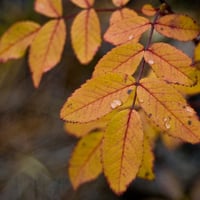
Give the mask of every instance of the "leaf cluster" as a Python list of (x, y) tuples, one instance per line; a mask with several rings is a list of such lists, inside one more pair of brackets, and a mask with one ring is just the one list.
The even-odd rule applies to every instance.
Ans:
[[(200, 143), (200, 123), (195, 111), (187, 102), (184, 95), (200, 92), (199, 81), (200, 44), (196, 45), (193, 60), (183, 52), (170, 44), (162, 42), (152, 43), (153, 34), (157, 32), (165, 37), (185, 42), (196, 39), (200, 33), (200, 27), (191, 17), (173, 12), (167, 3), (162, 3), (158, 9), (149, 4), (144, 5), (141, 10), (144, 16), (141, 16), (135, 11), (125, 6), (130, 0), (111, 0), (116, 8), (111, 14), (109, 26), (103, 36), (103, 40), (114, 45), (113, 49), (101, 58), (95, 67), (92, 77), (69, 97), (61, 110), (60, 117), (66, 121), (65, 127), (69, 133), (81, 138), (74, 150), (69, 163), (69, 174), (72, 184), (75, 189), (83, 183), (94, 179), (103, 172), (109, 183), (111, 189), (117, 194), (123, 193), (131, 182), (137, 177), (148, 179), (154, 179), (153, 164), (154, 158), (153, 149), (154, 143), (160, 132), (162, 137), (171, 147), (183, 142)], [(67, 35), (61, 0), (35, 0), (35, 11), (52, 18), (42, 26), (34, 22), (27, 21), (14, 24), (2, 37), (0, 41), (0, 61), (5, 62), (10, 59), (15, 59), (24, 55), (26, 49), (30, 45), (29, 56), (29, 63), (34, 86), (38, 87), (43, 74), (57, 65), (61, 58)], [(94, 6), (94, 0), (70, 0), (82, 10), (74, 17), (71, 28), (71, 40), (74, 51), (78, 59), (84, 65), (91, 61), (101, 45), (101, 29), (97, 12)], [(140, 43), (142, 35), (148, 31), (148, 36), (145, 44)]]

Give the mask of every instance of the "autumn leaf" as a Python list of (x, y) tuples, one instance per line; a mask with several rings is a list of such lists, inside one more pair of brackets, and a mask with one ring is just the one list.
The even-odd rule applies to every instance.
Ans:
[(120, 46), (114, 48), (109, 52), (101, 59), (99, 61), (95, 68), (93, 75), (94, 77), (104, 73), (111, 72), (119, 72), (128, 74), (132, 75), (136, 70), (143, 57), (144, 51), (144, 46), (139, 43), (127, 43)]
[(55, 17), (53, 18), (61, 17), (63, 12), (62, 9), (62, 0), (36, 0), (35, 3), (35, 11), (42, 14), (47, 16), (50, 17)]
[(101, 172), (102, 172), (101, 155), (101, 146), (102, 142), (103, 134), (102, 132), (94, 132), (90, 134), (81, 139), (78, 143), (75, 149), (69, 162), (69, 177), (73, 186), (74, 189), (77, 189), (81, 184), (92, 180), (98, 177)]
[(120, 194), (124, 192), (127, 188), (130, 183), (134, 180), (137, 174), (142, 161), (143, 153), (143, 135), (142, 126), (139, 114), (134, 110), (124, 110), (116, 114), (113, 118), (108, 125), (104, 135), (103, 144), (103, 167), (104, 173), (108, 181), (111, 188), (116, 194)]
[(133, 10), (128, 8), (123, 8), (118, 10), (117, 10), (112, 13), (109, 22), (110, 20), (110, 25), (118, 22), (121, 20), (126, 19), (124, 18), (129, 18), (134, 17), (139, 15)]
[(30, 51), (29, 58), (29, 62), (32, 74), (32, 77), (34, 84), (35, 87), (38, 87), (43, 73), (47, 72), (58, 64), (61, 58), (63, 49), (64, 47), (66, 36), (66, 30), (65, 23), (63, 19), (58, 19), (60, 20), (52, 20), (47, 22), (40, 30), (34, 40), (31, 46)]
[(21, 57), (24, 55), (27, 48), (31, 43), (36, 35), (40, 28), (40, 25), (34, 22), (28, 21), (23, 21), (25, 22), (20, 22), (16, 23), (9, 28), (3, 35), (0, 40), (0, 62), (5, 62), (9, 60), (10, 59), (16, 59)]
[(71, 97), (69, 97), (67, 101), (64, 105), (59, 116), (63, 119), (67, 121), (76, 122), (82, 123), (92, 121), (102, 117), (120, 106), (127, 100), (129, 95), (129, 91), (135, 88), (135, 82), (132, 76), (122, 74), (106, 73), (108, 74), (91, 79), (81, 86), (82, 87), (74, 92)]
[(124, 18), (121, 20), (111, 24), (108, 29), (104, 35), (104, 40), (113, 44), (116, 45), (122, 44), (127, 42), (135, 38), (139, 37), (146, 31), (151, 27), (150, 23), (148, 19), (140, 16), (134, 16), (136, 17)]
[(182, 140), (175, 138), (166, 134), (162, 134), (161, 136), (163, 143), (168, 149), (173, 150), (179, 147), (183, 142)]
[(156, 9), (150, 4), (146, 4), (144, 5), (143, 5), (142, 9), (142, 13), (147, 16), (154, 16), (156, 13)]
[(142, 108), (149, 117), (150, 115), (150, 120), (154, 123), (163, 131), (174, 137), (178, 138), (186, 142), (195, 143), (200, 142), (200, 132), (199, 134), (200, 127), (200, 123), (196, 114), (194, 110), (189, 106), (184, 98), (170, 85), (158, 79), (154, 78), (145, 78), (141, 80), (141, 81), (137, 89), (138, 100)]
[(79, 13), (75, 18), (72, 25), (71, 29), (71, 33), (72, 45), (74, 50), (77, 57), (81, 63), (86, 64), (90, 62), (93, 58), (101, 44), (101, 33), (99, 20), (97, 15), (94, 9), (87, 9), (89, 10), (84, 10)]
[(120, 7), (125, 5), (131, 0), (112, 0), (113, 4), (118, 7)]
[(165, 36), (171, 38), (181, 41), (189, 41), (197, 37), (200, 32), (200, 26), (196, 24), (196, 22), (191, 18), (189, 16), (177, 14), (170, 14), (162, 17), (157, 20), (155, 26), (156, 31)]
[(93, 5), (94, 4), (94, 0), (71, 0), (71, 2), (78, 6), (82, 8), (91, 8)]
[(154, 152), (153, 154), (151, 143), (148, 137), (145, 136), (144, 138), (143, 155), (142, 163), (140, 167), (137, 175), (138, 177), (150, 180), (153, 180), (155, 177), (153, 170), (154, 162)]
[(200, 41), (197, 46), (195, 48), (194, 53), (194, 57), (195, 65), (200, 71)]
[(188, 56), (181, 51), (170, 45), (165, 43), (154, 43), (145, 51), (144, 56), (145, 60), (152, 68), (156, 74), (157, 76), (170, 83), (180, 84), (183, 85), (190, 86), (195, 84), (196, 82), (196, 75), (195, 71), (193, 67), (191, 67), (192, 61)]

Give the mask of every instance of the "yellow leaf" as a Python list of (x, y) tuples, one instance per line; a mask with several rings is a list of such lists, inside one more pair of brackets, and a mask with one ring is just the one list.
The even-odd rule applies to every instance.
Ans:
[(69, 177), (73, 186), (74, 189), (77, 189), (81, 184), (92, 180), (98, 177), (101, 172), (102, 172), (101, 155), (101, 146), (102, 142), (103, 134), (102, 132), (94, 132), (90, 134), (81, 139), (78, 143), (73, 153), (69, 163)]
[(164, 144), (167, 148), (171, 150), (175, 149), (181, 145), (183, 143), (182, 140), (175, 138), (166, 134), (162, 134), (161, 137)]
[(66, 36), (66, 29), (65, 24), (63, 19), (58, 19), (60, 20), (52, 20), (47, 22), (40, 30), (34, 40), (31, 46), (30, 51), (29, 58), (29, 62), (32, 74), (32, 77), (34, 84), (35, 87), (38, 87), (43, 73), (47, 72), (58, 64), (61, 58), (62, 52), (64, 47)]
[(93, 6), (94, 2), (94, 0), (71, 0), (71, 2), (78, 6), (82, 8), (89, 8)]
[(138, 177), (150, 180), (154, 179), (155, 177), (153, 170), (154, 162), (154, 154), (152, 148), (151, 143), (148, 137), (146, 135), (144, 138), (144, 148), (143, 146), (144, 150), (143, 157), (141, 166), (137, 175)]
[(40, 13), (49, 17), (53, 17), (58, 18), (56, 17), (61, 17), (63, 12), (62, 7), (62, 0), (36, 0), (35, 3), (35, 7), (34, 7), (36, 12)]
[(111, 72), (119, 72), (128, 74), (132, 75), (135, 72), (143, 57), (144, 52), (144, 48), (141, 44), (137, 43), (127, 43), (120, 46), (114, 48), (109, 52), (101, 59), (100, 59), (98, 63), (95, 67), (95, 72), (94, 70), (93, 76), (97, 76), (104, 73)]
[(108, 29), (104, 35), (104, 37), (105, 41), (109, 42), (115, 45), (117, 45), (122, 44), (139, 37), (146, 31), (151, 27), (150, 23), (148, 19), (140, 16), (137, 16), (133, 17), (126, 17), (119, 21), (116, 21), (116, 23), (111, 24)]
[(196, 47), (195, 46), (194, 55), (194, 60), (196, 65), (199, 70), (200, 70), (200, 41)]
[(118, 7), (124, 6), (126, 4), (131, 0), (112, 0), (113, 4)]
[(104, 173), (108, 181), (111, 188), (116, 194), (120, 194), (124, 192), (127, 188), (130, 183), (134, 180), (137, 174), (142, 161), (143, 153), (143, 135), (142, 126), (139, 114), (134, 110), (123, 110), (114, 116), (109, 123), (105, 132), (103, 142), (103, 167)]
[(170, 15), (166, 15), (157, 20), (155, 27), (156, 31), (157, 31), (163, 35), (180, 41), (189, 41), (197, 37), (200, 31), (200, 26), (191, 18), (187, 16), (178, 14), (168, 14)]
[(112, 13), (110, 19), (110, 24), (113, 24), (119, 22), (121, 20), (126, 19), (124, 18), (129, 18), (134, 17), (138, 15), (133, 9), (126, 8), (122, 8), (122, 9), (117, 10)]
[(200, 142), (200, 123), (197, 116), (195, 112), (187, 103), (185, 99), (181, 96), (179, 92), (170, 85), (165, 83), (164, 81), (159, 80), (155, 78), (144, 78), (140, 83), (137, 89), (138, 100), (140, 105), (152, 122), (156, 124), (159, 128), (167, 133), (172, 136), (180, 139), (187, 142), (195, 143)]
[(10, 59), (15, 59), (19, 58), (23, 56), (28, 46), (29, 46), (36, 35), (40, 28), (40, 25), (34, 22), (28, 21), (24, 21), (26, 22), (19, 22), (12, 25), (4, 34), (1, 38), (0, 43), (0, 62), (5, 62), (9, 60)]
[(157, 76), (170, 83), (180, 84), (183, 85), (190, 86), (195, 84), (196, 82), (196, 75), (194, 67), (191, 67), (192, 62), (190, 58), (185, 54), (181, 51), (170, 45), (165, 43), (153, 43), (147, 50), (144, 54), (145, 61), (151, 66)]
[(71, 97), (69, 97), (67, 101), (64, 105), (59, 116), (63, 119), (67, 121), (76, 122), (82, 123), (92, 121), (102, 117), (118, 107), (123, 105), (123, 103), (127, 100), (129, 95), (129, 91), (135, 89), (135, 82), (133, 77), (123, 74), (106, 73), (108, 74), (91, 79), (84, 84), (83, 83), (82, 87), (74, 92)]
[(145, 4), (142, 8), (142, 13), (147, 16), (154, 16), (156, 13), (156, 9), (150, 4)]
[(99, 20), (97, 15), (94, 9), (90, 9), (88, 10), (84, 10), (79, 13), (75, 18), (72, 25), (71, 30), (72, 45), (74, 50), (77, 57), (81, 63), (86, 64), (90, 62), (93, 58), (101, 44), (101, 33)]

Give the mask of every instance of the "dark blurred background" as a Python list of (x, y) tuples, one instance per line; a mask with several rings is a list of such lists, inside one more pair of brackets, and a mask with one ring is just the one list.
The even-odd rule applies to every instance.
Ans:
[[(185, 144), (180, 146), (174, 150), (167, 149), (159, 140), (155, 149), (156, 158), (155, 167), (156, 179), (153, 181), (142, 180), (138, 179), (132, 183), (126, 193), (119, 197), (115, 196), (110, 190), (103, 176), (92, 182), (83, 185), (75, 192), (72, 188), (67, 175), (67, 167), (71, 152), (77, 140), (74, 137), (67, 135), (63, 128), (64, 122), (59, 119), (59, 112), (64, 102), (71, 93), (90, 77), (94, 67), (99, 58), (103, 56), (111, 47), (111, 45), (104, 43), (92, 62), (87, 66), (80, 65), (71, 49), (69, 31), (71, 20), (67, 21), (68, 35), (67, 44), (64, 51), (62, 60), (58, 66), (44, 75), (39, 89), (34, 88), (31, 80), (31, 76), (27, 61), (27, 55), (21, 59), (10, 61), (4, 64), (0, 64), (0, 199), (5, 200), (59, 200), (63, 199), (76, 200), (113, 200), (117, 199), (126, 200), (132, 199), (157, 200), (167, 199), (172, 200), (200, 200), (200, 146)], [(0, 36), (4, 33), (7, 28), (15, 22), (25, 20), (33, 20), (42, 24), (49, 19), (33, 11), (33, 0), (0, 0)], [(171, 0), (169, 3), (174, 11), (187, 14), (193, 16), (200, 24), (200, 0), (195, 0), (191, 1)], [(80, 10), (75, 6), (71, 4), (69, 0), (63, 0), (63, 4), (65, 12), (65, 17)], [(129, 6), (139, 11), (141, 7), (144, 3), (151, 3), (154, 5), (159, 5), (158, 1), (131, 0)], [(181, 48), (190, 55), (192, 55), (194, 47), (193, 43), (182, 43), (173, 41), (173, 44)], [(99, 8), (112, 8), (111, 0), (96, 0), (95, 6)], [(108, 25), (109, 13), (98, 13), (101, 20), (103, 33)], [(188, 100), (198, 112), (199, 110), (200, 97), (196, 95), (192, 97), (188, 97)], [(158, 40), (164, 40), (159, 35)]]

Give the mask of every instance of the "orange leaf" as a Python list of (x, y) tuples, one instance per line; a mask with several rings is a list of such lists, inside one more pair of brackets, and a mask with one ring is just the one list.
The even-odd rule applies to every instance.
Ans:
[(150, 4), (145, 4), (142, 8), (142, 13), (147, 16), (154, 16), (156, 13), (156, 9)]
[(120, 44), (125, 43), (135, 38), (139, 37), (146, 31), (151, 27), (150, 23), (148, 19), (140, 16), (134, 16), (136, 17), (124, 18), (117, 22), (110, 25), (104, 36), (105, 41), (109, 42), (115, 45), (119, 45)]
[(97, 51), (101, 43), (101, 33), (99, 20), (97, 15), (94, 9), (90, 9), (88, 10), (84, 10), (79, 13), (74, 20), (71, 29), (71, 35), (73, 48), (75, 52), (77, 57), (81, 63), (86, 64), (90, 62), (93, 58)]
[(56, 17), (61, 17), (63, 12), (62, 7), (62, 0), (36, 0), (35, 3), (35, 11), (37, 11), (37, 12), (47, 16), (49, 17), (53, 17), (58, 18)]
[(155, 78), (146, 78), (141, 80), (140, 84), (137, 89), (138, 100), (142, 108), (153, 123), (154, 123), (162, 130), (174, 137), (179, 138), (184, 141), (194, 143), (200, 142), (200, 123), (198, 119), (194, 110), (189, 106), (184, 98), (170, 85), (162, 81)]
[(137, 175), (138, 177), (150, 180), (154, 179), (155, 177), (153, 170), (154, 160), (154, 155), (152, 149), (151, 143), (148, 137), (144, 137), (144, 148), (143, 146), (144, 151), (143, 156), (142, 163), (140, 167), (139, 171)]
[(134, 110), (123, 110), (114, 116), (108, 125), (104, 135), (103, 144), (103, 167), (104, 173), (108, 181), (111, 188), (116, 194), (120, 194), (124, 192), (133, 179), (135, 179), (142, 161), (143, 153), (143, 135), (142, 126), (139, 114)]
[(198, 69), (200, 70), (200, 41), (196, 47), (195, 46), (194, 55), (194, 60), (196, 64)]
[(71, 2), (78, 6), (82, 8), (89, 8), (93, 6), (94, 2), (94, 0), (71, 0)]
[(190, 66), (192, 62), (191, 60), (188, 56), (181, 51), (170, 45), (165, 43), (154, 43), (146, 52), (145, 50), (144, 57), (146, 62), (151, 65), (152, 68), (155, 72), (157, 76), (163, 79), (168, 82), (178, 84), (189, 86), (194, 85), (196, 82), (196, 76), (194, 68)]
[(35, 87), (38, 87), (43, 73), (50, 70), (51, 69), (57, 65), (61, 58), (66, 36), (66, 29), (65, 24), (63, 19), (59, 19), (61, 20), (52, 20), (46, 23), (40, 30), (34, 40), (31, 46), (30, 51), (29, 58), (29, 62), (32, 74), (33, 81)]
[(0, 62), (5, 62), (10, 59), (15, 59), (19, 58), (23, 56), (28, 46), (29, 46), (36, 35), (40, 28), (40, 25), (34, 22), (28, 21), (24, 21), (26, 22), (22, 22), (16, 23), (9, 28), (4, 34), (1, 38), (0, 43)]
[(81, 184), (92, 180), (98, 177), (98, 175), (102, 172), (101, 155), (100, 157), (101, 151), (101, 147), (103, 135), (102, 132), (95, 132), (86, 136), (79, 141), (73, 153), (69, 163), (69, 177), (73, 186), (74, 189), (77, 189)]
[(138, 15), (134, 10), (127, 8), (124, 8), (117, 10), (113, 12), (110, 18), (110, 24), (112, 24), (117, 23), (117, 22), (126, 18), (129, 18), (134, 17)]
[(96, 66), (94, 71), (93, 76), (97, 76), (103, 73), (112, 72), (120, 72), (132, 75), (135, 71), (137, 68), (143, 57), (144, 51), (143, 52), (144, 47), (141, 44), (137, 43), (127, 43), (112, 49), (110, 52), (109, 52), (101, 59), (100, 60)]
[(155, 29), (160, 33), (165, 36), (178, 40), (183, 41), (189, 41), (197, 37), (200, 31), (200, 28), (193, 19), (189, 17), (184, 15), (175, 14), (171, 14), (162, 17), (159, 19), (157, 21), (155, 25)]
[(124, 6), (126, 4), (131, 0), (112, 0), (113, 4), (118, 7)]
[(107, 73), (107, 74), (92, 79), (83, 84), (82, 87), (74, 92), (64, 105), (62, 109), (60, 114), (61, 118), (67, 121), (78, 122), (82, 123), (92, 121), (102, 117), (108, 113), (122, 105), (128, 98), (130, 90), (134, 88), (135, 81), (132, 77), (124, 74), (117, 74)]

